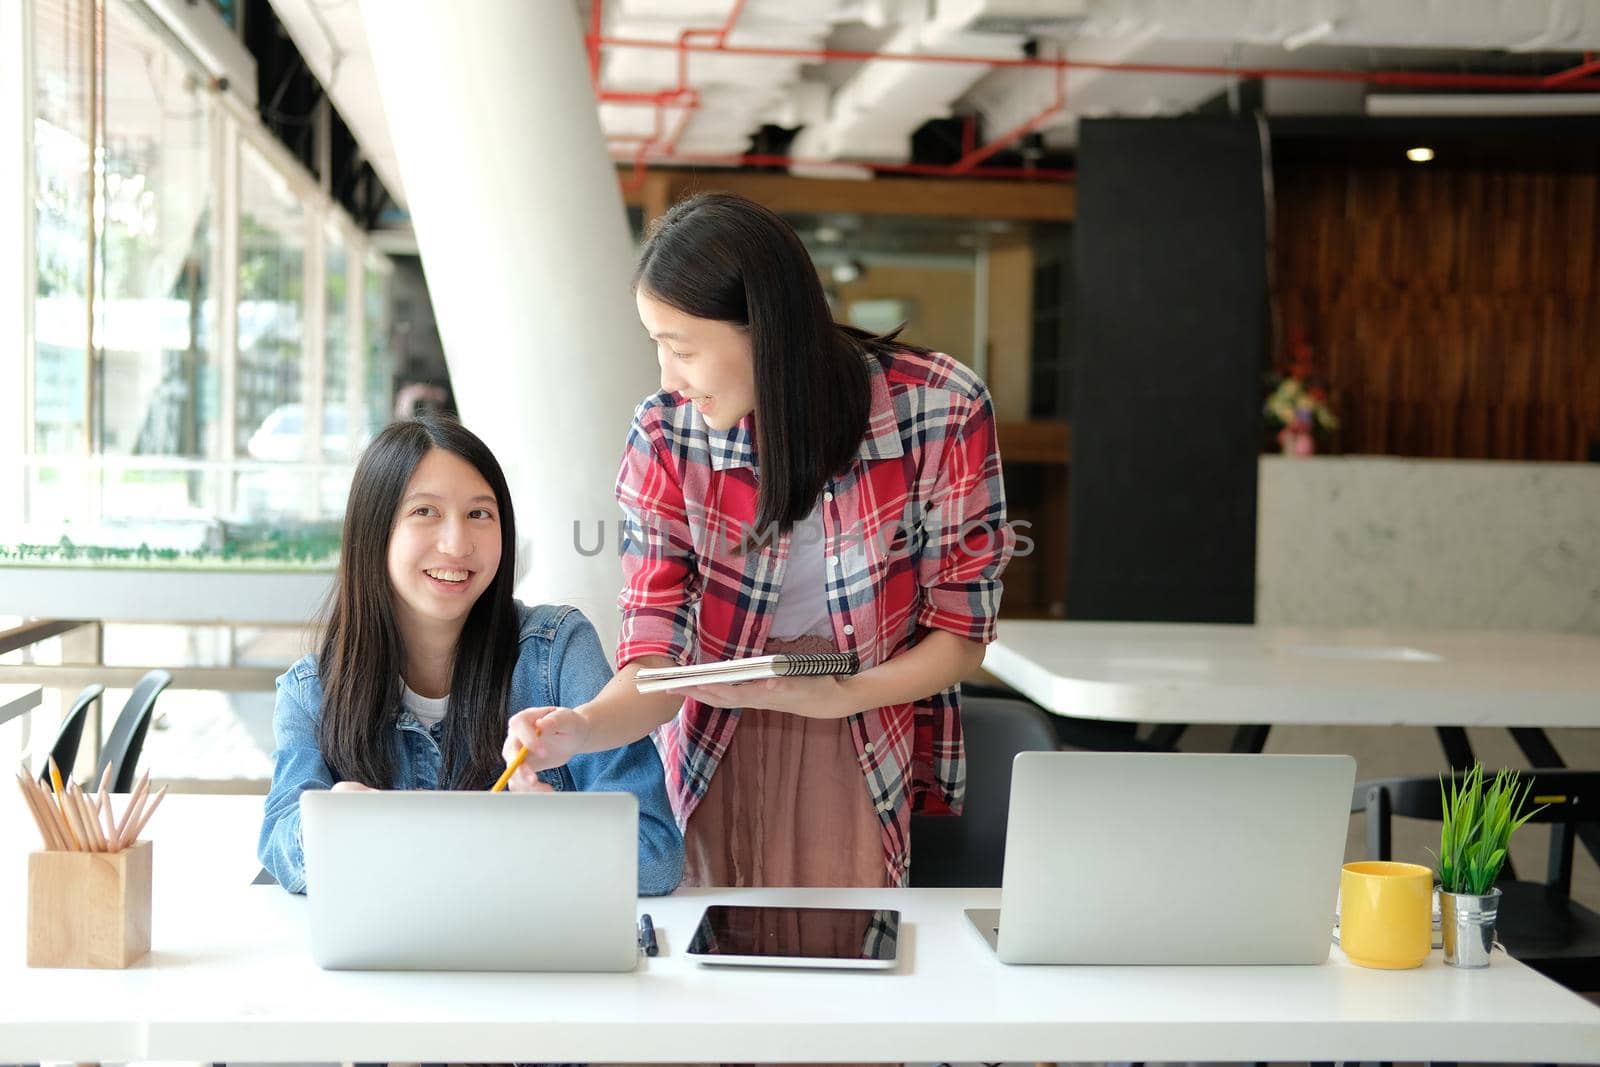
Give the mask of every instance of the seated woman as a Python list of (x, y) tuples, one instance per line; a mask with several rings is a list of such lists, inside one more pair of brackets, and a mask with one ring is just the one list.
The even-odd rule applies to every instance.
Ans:
[[(567, 606), (526, 606), (512, 598), (515, 527), (509, 489), (497, 460), (478, 437), (448, 418), (424, 416), (389, 425), (368, 446), (355, 470), (344, 521), (342, 550), (320, 653), (302, 658), (277, 680), (275, 769), (258, 844), (258, 858), (290, 892), (306, 892), (299, 798), (308, 789), (488, 789), (505, 767), (501, 752), (511, 712), (531, 706), (583, 704), (600, 692), (612, 675), (595, 629), (577, 609)], [(650, 740), (582, 755), (539, 774), (536, 790), (631, 791), (639, 802), (639, 893), (670, 893), (680, 881), (685, 850), (665, 792), (662, 764)]]

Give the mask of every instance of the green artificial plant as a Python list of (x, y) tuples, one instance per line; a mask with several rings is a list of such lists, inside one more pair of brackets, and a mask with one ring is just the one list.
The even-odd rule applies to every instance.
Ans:
[(1442, 891), (1454, 894), (1482, 896), (1490, 892), (1504, 864), (1511, 835), (1543, 807), (1525, 811), (1534, 780), (1523, 781), (1517, 772), (1502, 768), (1485, 787), (1482, 763), (1475, 763), (1458, 784), (1452, 769), (1447, 792), (1442, 775), (1440, 780), (1443, 817), (1437, 873)]

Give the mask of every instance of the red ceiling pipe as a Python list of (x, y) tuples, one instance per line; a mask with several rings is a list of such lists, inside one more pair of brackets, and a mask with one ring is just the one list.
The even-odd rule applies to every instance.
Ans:
[[(688, 61), (690, 40), (696, 36), (710, 36), (712, 40), (710, 51), (724, 51), (726, 46), (726, 40), (744, 9), (747, 0), (735, 0), (720, 28), (713, 30), (689, 28), (679, 34), (678, 73), (680, 88), (689, 89)], [(665, 153), (669, 158), (675, 153), (678, 143), (695, 113), (699, 110), (701, 97), (698, 91), (694, 91), (693, 101), (680, 113), (679, 119), (672, 134), (665, 145)]]
[(1584, 61), (1579, 65), (1546, 77), (1544, 81), (1544, 88), (1556, 88), (1600, 72), (1600, 59), (1595, 58), (1594, 53), (1585, 51)]
[(677, 47), (678, 55), (678, 79), (680, 88), (688, 88), (688, 72), (687, 65), (691, 39), (698, 36), (710, 36), (713, 42), (705, 49), (695, 49), (701, 51), (726, 51), (726, 39), (744, 9), (746, 0), (735, 0), (721, 27), (716, 29), (690, 28), (684, 29), (679, 35)]
[(658, 106), (653, 112), (653, 129), (651, 134), (641, 139), (633, 157), (633, 172), (624, 184), (624, 189), (634, 193), (643, 186), (645, 175), (644, 161), (652, 146), (659, 142), (664, 132), (664, 111)]
[(631, 92), (606, 90), (602, 88), (600, 78), (600, 54), (603, 30), (603, 0), (591, 0), (589, 30), (584, 39), (588, 55), (592, 85), (598, 102), (619, 105), (649, 106), (653, 108), (653, 132), (648, 135), (615, 135), (606, 137), (607, 142), (624, 142), (637, 143), (633, 172), (625, 187), (633, 191), (642, 186), (644, 178), (643, 157), (661, 137), (663, 130), (663, 107), (679, 100), (684, 88), (682, 76), (678, 88), (649, 92)]
[[(964, 174), (1036, 128), (1064, 106), (1064, 76), (1071, 69), (1181, 76), (1229, 77), (1360, 83), (1392, 87), (1538, 91), (1600, 89), (1600, 65), (1586, 52), (1584, 64), (1553, 75), (1499, 75), (1404, 71), (1348, 71), (1284, 68), (1135, 63), (1022, 57), (1008, 58), (951, 54), (906, 54), (834, 49), (810, 49), (727, 45), (726, 40), (746, 1), (737, 0), (720, 30), (686, 29), (675, 42), (604, 37), (600, 29), (600, 0), (591, 4), (591, 33), (586, 39), (597, 78), (599, 49), (604, 46), (675, 50), (678, 54), (679, 86), (654, 93), (596, 92), (603, 102), (653, 106), (657, 111), (655, 132), (648, 138), (633, 136), (607, 138), (614, 141), (639, 141), (630, 187), (642, 185), (646, 160), (716, 165), (792, 166), (802, 165), (863, 167), (876, 173), (950, 175)], [(969, 126), (964, 130), (963, 157), (954, 164), (885, 164), (758, 154), (685, 156), (675, 148), (700, 102), (698, 93), (687, 85), (687, 61), (690, 52), (827, 61), (889, 61), (978, 65), (994, 68), (1050, 68), (1058, 76), (1058, 100), (1045, 111), (977, 150), (970, 147)], [(1073, 171), (1036, 168), (984, 168), (984, 176), (1060, 180), (1072, 177)], [(655, 149), (662, 136), (661, 109), (681, 101), (685, 109), (663, 151)], [(695, 36), (713, 36), (711, 44), (693, 44)]]
[(1024, 136), (1039, 128), (1065, 107), (1066, 101), (1065, 69), (1057, 68), (1055, 75), (1055, 92), (1053, 100), (1038, 114), (981, 147), (964, 152), (963, 157), (951, 166), (954, 173), (967, 173), (975, 166), (1011, 145)]
[(597, 93), (597, 98), (600, 102), (617, 104), (662, 107), (676, 103), (681, 96), (685, 95), (685, 91), (671, 89), (652, 92), (637, 92), (606, 90)]
[[(678, 54), (678, 84), (674, 89), (659, 95), (655, 102), (656, 110), (655, 119), (656, 135), (640, 144), (634, 156), (632, 173), (625, 187), (631, 191), (641, 188), (645, 179), (645, 162), (654, 146), (660, 141), (664, 119), (662, 109), (669, 102), (680, 102), (683, 107), (671, 136), (665, 146), (665, 154), (670, 157), (693, 115), (700, 108), (700, 94), (688, 83), (688, 57), (692, 39), (697, 36), (710, 36), (712, 40), (709, 51), (719, 51), (725, 47), (727, 37), (744, 8), (746, 0), (735, 0), (721, 27), (715, 30), (689, 28), (680, 32), (676, 46)], [(593, 0), (591, 24), (595, 26), (593, 47), (597, 50), (602, 41), (598, 27), (600, 0)]]
[[(1549, 88), (1547, 76), (1454, 73), (1415, 71), (1349, 71), (1287, 68), (1138, 63), (1018, 57), (1012, 58), (950, 54), (912, 54), (832, 49), (808, 49), (771, 46), (725, 45), (714, 47), (627, 38), (600, 37), (603, 46), (655, 49), (683, 49), (690, 52), (720, 51), (734, 56), (800, 58), (818, 62), (833, 60), (865, 62), (875, 60), (975, 65), (1000, 68), (1041, 68), (1172, 75), (1365, 83), (1395, 87), (1541, 91)], [(1600, 90), (1600, 78), (1575, 75), (1569, 80), (1557, 83), (1564, 90)]]
[(592, 0), (591, 4), (589, 33), (585, 36), (585, 41), (592, 87), (597, 94), (600, 92), (600, 39), (603, 32), (601, 4), (600, 0)]
[(677, 146), (691, 119), (700, 108), (700, 96), (697, 91), (694, 95), (692, 104), (681, 111), (678, 120), (672, 133), (668, 138), (664, 147), (665, 156), (670, 157), (676, 153)]
[[(1056, 101), (1043, 113), (991, 143), (976, 149), (971, 144), (975, 129), (970, 116), (963, 132), (963, 157), (954, 164), (894, 164), (812, 159), (770, 154), (712, 155), (686, 156), (677, 152), (677, 145), (700, 104), (699, 93), (688, 86), (687, 58), (690, 52), (739, 52), (725, 43), (747, 0), (736, 0), (719, 30), (690, 28), (681, 32), (675, 47), (678, 54), (678, 86), (655, 93), (600, 93), (605, 101), (657, 106), (657, 133), (645, 138), (637, 135), (606, 138), (610, 141), (638, 143), (632, 157), (632, 172), (623, 187), (632, 192), (642, 187), (647, 162), (721, 165), (776, 166), (810, 165), (863, 167), (875, 173), (959, 177), (1041, 125), (1065, 104), (1064, 68), (1055, 63), (1057, 88)], [(1068, 180), (1074, 175), (1070, 170), (1019, 167), (984, 169), (984, 177), (1041, 180)], [(660, 108), (678, 101), (686, 93), (693, 97), (680, 114), (673, 132), (660, 149)], [(696, 35), (715, 38), (709, 46), (695, 47), (691, 42)], [(609, 43), (596, 32), (594, 45)]]

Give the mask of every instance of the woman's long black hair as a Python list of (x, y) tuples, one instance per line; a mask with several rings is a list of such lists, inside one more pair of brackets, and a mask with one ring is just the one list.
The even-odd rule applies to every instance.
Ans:
[(323, 693), (318, 746), (335, 777), (386, 790), (394, 785), (396, 730), (404, 650), (395, 618), (387, 560), (389, 543), (404, 490), (423, 457), (433, 448), (449, 452), (469, 463), (489, 484), (496, 499), (501, 539), (500, 564), (496, 574), (470, 610), (458, 640), (452, 673), (449, 714), (444, 718), (440, 786), (458, 789), (481, 789), (494, 781), (503, 766), (502, 751), (511, 679), (518, 653), (518, 620), (513, 595), (516, 536), (510, 491), (500, 466), (482, 440), (449, 417), (425, 415), (388, 425), (366, 448), (354, 473), (344, 520), (341, 556), (326, 615), (326, 628), (318, 661)]
[(755, 389), (755, 447), (761, 475), (755, 529), (763, 532), (775, 525), (785, 532), (811, 511), (828, 478), (848, 466), (867, 430), (870, 390), (866, 359), (913, 348), (895, 340), (895, 333), (879, 337), (834, 322), (813, 262), (795, 231), (774, 212), (742, 196), (706, 192), (678, 202), (653, 224), (634, 273), (634, 288), (690, 316), (728, 323), (747, 330), (752, 346)]

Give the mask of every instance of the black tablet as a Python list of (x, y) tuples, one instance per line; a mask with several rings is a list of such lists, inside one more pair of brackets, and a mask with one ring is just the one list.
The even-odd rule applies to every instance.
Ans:
[(685, 953), (703, 964), (752, 966), (887, 969), (895, 967), (901, 914), (897, 910), (713, 905), (707, 908)]

